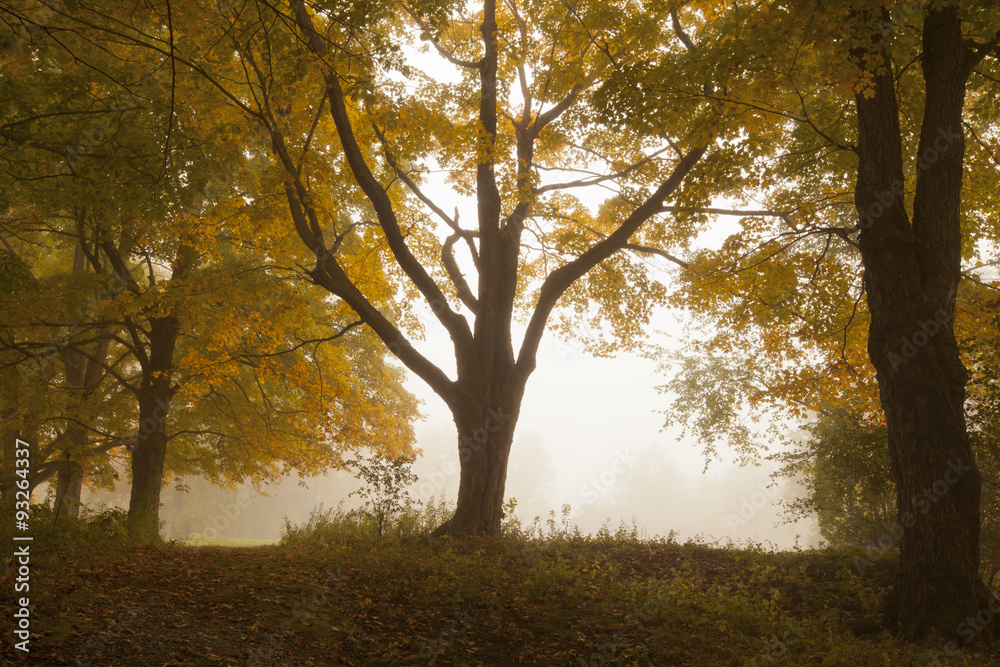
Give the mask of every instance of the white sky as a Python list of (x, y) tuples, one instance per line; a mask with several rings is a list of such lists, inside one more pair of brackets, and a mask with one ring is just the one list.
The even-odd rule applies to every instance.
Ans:
[[(795, 535), (812, 538), (816, 530), (812, 524), (775, 528), (782, 517), (773, 503), (783, 491), (768, 488), (772, 467), (741, 468), (731, 461), (713, 461), (706, 475), (701, 474), (706, 460), (692, 437), (678, 443), (679, 429), (662, 430), (664, 416), (658, 412), (670, 408), (670, 398), (655, 389), (667, 380), (653, 361), (631, 354), (612, 359), (597, 359), (583, 351), (579, 343), (561, 341), (548, 331), (539, 350), (537, 369), (528, 382), (510, 461), (506, 496), (519, 498), (522, 521), (570, 503), (574, 521), (585, 530), (595, 530), (608, 518), (614, 526), (633, 518), (652, 535), (677, 530), (684, 539), (703, 533), (708, 538), (767, 541), (785, 548), (795, 545)], [(424, 402), (425, 422), (417, 427), (418, 444), (426, 453), (415, 468), (427, 490), (427, 484), (453, 501), (457, 488), (457, 437), (449, 409), (421, 380), (412, 375), (407, 387)], [(415, 343), (416, 348), (446, 369), (453, 369), (453, 350), (444, 330), (428, 327), (426, 340)], [(666, 310), (659, 312), (650, 330), (652, 341), (672, 348), (680, 342), (681, 331), (676, 314)], [(527, 508), (524, 502), (544, 481), (546, 493)], [(442, 470), (449, 481), (440, 483)]]

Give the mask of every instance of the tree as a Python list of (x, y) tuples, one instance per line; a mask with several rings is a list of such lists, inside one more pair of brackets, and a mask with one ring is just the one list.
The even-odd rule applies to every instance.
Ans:
[(117, 402), (116, 387), (106, 368), (117, 366), (109, 329), (89, 322), (98, 283), (94, 274), (87, 271), (78, 244), (55, 241), (44, 262), (33, 263), (40, 276), (33, 275), (31, 266), (19, 256), (16, 246), (26, 247), (20, 241), (8, 242), (4, 257), (22, 265), (28, 280), (14, 281), (0, 297), (6, 314), (0, 325), (0, 355), (7, 380), (3, 402), (5, 426), (13, 437), (18, 433), (32, 443), (30, 484), (31, 490), (55, 475), (55, 507), (60, 514), (78, 514), (84, 474), (106, 477), (98, 460), (121, 443), (107, 429), (126, 424), (127, 415), (120, 411), (108, 412), (105, 406)]
[[(997, 115), (984, 90), (995, 82), (998, 39), (996, 6), (990, 3), (931, 3), (837, 3), (820, 5), (774, 2), (752, 10), (735, 8), (719, 28), (750, 48), (708, 56), (714, 69), (732, 68), (713, 100), (745, 109), (750, 140), (762, 128), (776, 130), (777, 141), (746, 170), (763, 191), (772, 225), (758, 217), (744, 222), (744, 234), (733, 238), (715, 258), (729, 253), (736, 261), (691, 277), (702, 286), (718, 283), (763, 289), (759, 307), (745, 307), (745, 325), (752, 326), (776, 373), (758, 389), (806, 408), (821, 396), (816, 387), (834, 387), (832, 394), (856, 403), (872, 372), (856, 362), (857, 325), (868, 322), (867, 349), (884, 411), (902, 535), (897, 583), (888, 607), (889, 624), (911, 639), (933, 632), (965, 641), (983, 639), (964, 624), (991, 600), (978, 574), (980, 479), (970, 447), (964, 412), (966, 376), (954, 335), (954, 310), (963, 257), (975, 256), (975, 241), (993, 236), (989, 229), (974, 224), (994, 205), (985, 203), (982, 184), (996, 181), (996, 160), (989, 146)], [(851, 262), (827, 261), (850, 255), (854, 247), (864, 273), (863, 290), (827, 290), (835, 299), (816, 299), (815, 277), (844, 275)], [(963, 191), (966, 126), (977, 141), (975, 163), (988, 165), (984, 174), (971, 174), (969, 190)], [(790, 352), (790, 343), (771, 338), (770, 321), (789, 328), (796, 319), (791, 340), (806, 342), (806, 354)], [(817, 316), (823, 303), (833, 306), (832, 328)], [(723, 306), (717, 311), (732, 325), (741, 311)], [(805, 368), (787, 363), (789, 356), (807, 357)], [(812, 258), (801, 250), (815, 244), (821, 242)], [(718, 278), (725, 274), (739, 275), (732, 283)], [(858, 213), (839, 215), (846, 204)], [(863, 293), (868, 309), (858, 308)]]
[[(450, 407), (457, 427), (461, 473), (456, 512), (437, 533), (493, 535), (499, 533), (508, 458), (525, 385), (534, 368), (538, 345), (556, 303), (576, 285), (578, 304), (597, 294), (607, 298), (600, 314), (627, 343), (639, 337), (650, 294), (658, 292), (640, 265), (618, 255), (619, 251), (656, 252), (633, 238), (643, 225), (657, 216), (707, 150), (705, 136), (669, 126), (624, 136), (613, 126), (601, 122), (593, 102), (595, 89), (622, 62), (628, 62), (660, 40), (660, 14), (598, 3), (502, 5), (486, 0), (476, 16), (459, 7), (404, 6), (417, 30), (456, 71), (461, 82), (451, 86), (409, 75), (418, 92), (406, 98), (388, 79), (375, 84), (376, 64), (349, 48), (361, 30), (320, 6), (295, 5), (294, 22), (314, 57), (310, 66), (321, 75), (322, 87), (315, 109), (327, 101), (346, 168), (366, 199), (365, 214), (375, 216), (386, 256), (397, 273), (423, 298), (453, 342), (456, 365), (454, 380), (420, 352), (372, 300), (331, 250), (310, 192), (266, 98), (250, 111), (270, 133), (278, 160), (286, 172), (289, 207), (296, 231), (317, 260), (308, 276), (345, 301), (409, 369), (426, 382)], [(421, 163), (432, 147), (458, 192), (475, 196), (476, 211), (472, 228), (461, 227), (459, 215), (434, 202), (420, 185)], [(620, 190), (594, 215), (566, 191), (574, 188), (614, 183)], [(443, 242), (428, 226), (411, 232), (418, 214), (404, 206), (407, 199), (437, 217), (445, 226)], [(242, 43), (240, 54), (254, 72), (269, 71), (274, 62), (256, 63), (266, 54)], [(513, 333), (518, 310), (527, 322), (519, 350), (515, 355)], [(545, 178), (550, 170), (579, 174), (567, 182)], [(469, 251), (463, 268), (455, 258), (454, 249), (461, 241)], [(254, 91), (271, 89), (272, 79), (247, 82)], [(663, 237), (665, 224), (650, 225), (650, 235)], [(377, 168), (369, 147), (375, 144), (383, 154)], [(526, 242), (526, 234), (539, 244), (535, 252)], [(625, 285), (632, 279), (638, 289), (630, 294)], [(470, 285), (462, 270), (477, 274)], [(411, 70), (408, 65), (397, 69), (405, 77)]]
[(381, 545), (386, 529), (393, 519), (414, 504), (406, 488), (418, 480), (411, 468), (413, 460), (405, 457), (389, 458), (358, 453), (354, 459), (346, 462), (347, 465), (357, 468), (356, 477), (364, 481), (364, 486), (348, 495), (357, 495), (364, 500), (364, 506), (361, 511), (375, 520), (376, 545)]
[[(808, 493), (789, 507), (793, 516), (817, 514), (823, 537), (835, 545), (848, 545), (882, 549), (896, 547), (901, 534), (897, 525), (895, 507), (896, 487), (890, 463), (886, 425), (879, 414), (859, 415), (844, 406), (832, 405), (817, 415), (805, 438), (791, 451), (774, 456), (783, 463), (782, 476), (804, 476)], [(966, 280), (961, 287), (956, 305), (956, 338), (970, 374), (966, 415), (971, 443), (984, 483), (981, 505), (982, 523), (982, 576), (993, 582), (999, 563), (1000, 533), (997, 522), (1000, 517), (1000, 459), (996, 445), (998, 406), (996, 392), (998, 327), (996, 291)]]
[[(162, 59), (142, 47), (128, 63), (125, 51), (94, 49), (83, 29), (45, 40), (62, 19), (55, 12), (22, 48), (34, 54), (5, 85), (9, 93), (3, 121), (5, 180), (17, 186), (21, 197), (7, 204), (5, 230), (19, 239), (7, 247), (14, 258), (22, 251), (52, 265), (55, 255), (44, 246), (66, 236), (96, 278), (67, 298), (60, 277), (41, 286), (51, 291), (12, 290), (9, 311), (17, 315), (3, 324), (8, 363), (21, 367), (55, 353), (65, 360), (62, 384), (74, 385), (72, 373), (115, 380), (112, 400), (91, 402), (86, 421), (53, 411), (43, 415), (48, 424), (69, 422), (62, 434), (47, 430), (49, 450), (84, 426), (110, 444), (89, 452), (97, 455), (124, 443), (133, 455), (130, 521), (138, 534), (154, 538), (169, 443), (173, 454), (168, 470), (203, 473), (221, 483), (270, 480), (292, 468), (307, 474), (341, 463), (339, 451), (367, 444), (395, 455), (409, 453), (416, 404), (370, 335), (360, 334), (349, 313), (289, 287), (296, 270), (272, 261), (287, 246), (288, 234), (276, 234), (265, 193), (245, 190), (257, 181), (254, 137), (220, 132), (216, 116), (208, 126), (209, 107), (174, 108), (177, 93), (198, 102), (198, 86), (181, 87), (175, 77), (158, 77)], [(73, 79), (87, 94), (67, 85), (64, 99), (38, 94), (53, 73), (33, 62), (65, 63), (67, 53), (90, 68)], [(21, 157), (26, 149), (56, 154), (58, 162), (33, 166)], [(148, 64), (154, 72), (135, 81), (137, 61)], [(262, 236), (260, 245), (249, 242), (247, 228)], [(35, 471), (35, 484), (45, 477), (44, 462)], [(85, 358), (86, 372), (75, 367)]]
[[(593, 341), (600, 353), (637, 344), (651, 305), (663, 300), (663, 286), (648, 274), (649, 265), (633, 258), (678, 260), (655, 246), (684, 241), (694, 230), (673, 228), (663, 216), (667, 199), (703, 201), (704, 192), (681, 185), (706, 152), (718, 117), (706, 104), (680, 95), (675, 117), (655, 127), (622, 129), (604, 118), (600, 102), (607, 86), (632, 86), (635, 81), (612, 74), (658, 48), (675, 59), (683, 80), (690, 38), (669, 36), (669, 47), (662, 48), (667, 11), (630, 2), (562, 4), (485, 1), (481, 10), (444, 3), (294, 3), (289, 12), (266, 3), (149, 5), (147, 13), (118, 20), (116, 6), (84, 2), (65, 17), (80, 30), (92, 31), (169, 58), (172, 69), (203, 80), (266, 136), (275, 163), (269, 182), (283, 188), (292, 225), (316, 263), (305, 274), (352, 309), (402, 363), (432, 387), (452, 409), (458, 432), (461, 478), (456, 514), (439, 529), (443, 533), (496, 534), (499, 530), (508, 455), (526, 381), (534, 369), (538, 343), (559, 300), (575, 303), (562, 328), (585, 317), (609, 323), (617, 342)], [(417, 350), (406, 334), (418, 333), (413, 310), (393, 303), (393, 294), (371, 276), (372, 266), (343, 255), (351, 241), (403, 289), (408, 302), (420, 297), (455, 345), (455, 379)], [(470, 228), (428, 194), (428, 176), (436, 167), (445, 170), (457, 196), (475, 198), (474, 222)], [(420, 34), (454, 75), (455, 83), (438, 82), (407, 61), (401, 50), (411, 34)], [(614, 189), (596, 213), (570, 193), (588, 187)], [(516, 356), (514, 335), (519, 318), (525, 325)], [(602, 297), (596, 315), (587, 312), (591, 298)]]
[[(910, 637), (920, 637), (933, 630), (945, 635), (959, 634), (966, 618), (987, 606), (991, 596), (979, 578), (979, 553), (981, 480), (970, 446), (964, 414), (966, 375), (954, 336), (954, 308), (961, 268), (961, 195), (964, 149), (963, 116), (967, 83), (974, 67), (1000, 43), (996, 30), (981, 44), (966, 37), (957, 5), (929, 8), (923, 21), (922, 68), (926, 98), (917, 149), (917, 169), (911, 214), (904, 205), (902, 143), (889, 48), (869, 24), (890, 18), (880, 10), (860, 11), (851, 18), (866, 26), (872, 46), (854, 52), (872, 78), (872, 86), (857, 93), (859, 175), (854, 198), (861, 216), (859, 241), (865, 273), (865, 288), (871, 315), (868, 350), (877, 375), (888, 430), (890, 455), (897, 481), (897, 512), (906, 531), (900, 542), (900, 567), (888, 619)], [(939, 500), (928, 507), (924, 497), (931, 488)]]
[(807, 494), (787, 504), (785, 509), (791, 518), (817, 516), (821, 536), (832, 546), (851, 546), (878, 549), (895, 548), (899, 536), (892, 529), (896, 520), (895, 487), (889, 460), (887, 435), (884, 423), (864, 419), (839, 406), (831, 406), (829, 410), (819, 414), (806, 431), (809, 435), (793, 450), (776, 454), (774, 458), (783, 464), (777, 475), (802, 479)]

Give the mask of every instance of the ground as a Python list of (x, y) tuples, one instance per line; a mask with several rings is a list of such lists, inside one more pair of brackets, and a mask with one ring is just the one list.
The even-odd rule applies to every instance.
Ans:
[[(175, 543), (156, 547), (127, 547), (112, 553), (82, 552), (32, 562), (32, 649), (26, 656), (4, 644), (5, 664), (95, 665), (686, 665), (929, 665), (946, 650), (942, 643), (903, 644), (870, 623), (891, 581), (892, 560), (857, 552), (770, 553), (760, 549), (715, 549), (704, 545), (605, 540), (494, 541), (421, 538), (401, 545), (357, 548), (338, 546), (193, 547)], [(988, 656), (960, 653), (948, 665), (990, 665)], [(10, 614), (5, 614), (5, 637), (11, 637)]]

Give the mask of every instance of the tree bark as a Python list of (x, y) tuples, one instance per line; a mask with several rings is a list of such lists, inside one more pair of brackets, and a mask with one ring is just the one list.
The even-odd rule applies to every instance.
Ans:
[(891, 460), (897, 485), (897, 527), (900, 555), (895, 587), (886, 610), (890, 627), (913, 640), (933, 633), (965, 643), (991, 638), (993, 622), (969, 623), (990, 600), (979, 574), (979, 529), (980, 475), (972, 455), (964, 414), (966, 371), (960, 358), (952, 326), (960, 272), (960, 203), (964, 148), (961, 120), (971, 56), (963, 42), (956, 8), (929, 11), (923, 27), (924, 53), (922, 62), (926, 91), (925, 111), (920, 135), (912, 225), (905, 208), (902, 144), (891, 63), (885, 51), (855, 55), (877, 56), (882, 66), (875, 74), (874, 89), (857, 94), (859, 167), (855, 201), (860, 214), (860, 245), (870, 314), (869, 354), (876, 371), (887, 426)]
[(54, 507), (57, 516), (65, 516), (78, 517), (80, 513), (84, 472), (79, 462), (70, 458), (61, 461), (57, 472), (56, 494)]
[(169, 315), (162, 317), (149, 319), (149, 352), (148, 363), (144, 365), (142, 382), (139, 391), (139, 428), (132, 447), (132, 484), (128, 514), (128, 522), (133, 535), (143, 540), (157, 540), (159, 536), (159, 519), (160, 499), (167, 442), (166, 427), (173, 391), (171, 383), (174, 350), (179, 330), (177, 316)]
[(458, 434), (458, 449), (460, 464), (460, 479), (455, 514), (435, 531), (435, 535), (451, 534), (460, 535), (496, 535), (500, 533), (508, 460), (523, 394), (523, 386), (503, 387), (483, 387), (465, 394), (453, 411)]

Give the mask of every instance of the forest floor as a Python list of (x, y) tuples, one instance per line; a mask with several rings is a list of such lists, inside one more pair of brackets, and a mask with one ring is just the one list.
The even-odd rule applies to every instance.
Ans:
[[(83, 549), (50, 557), (33, 550), (31, 578), (31, 653), (14, 651), (6, 639), (0, 663), (60, 665), (646, 665), (944, 665), (942, 643), (906, 644), (867, 624), (892, 580), (893, 560), (840, 551), (768, 552), (761, 549), (720, 549), (697, 544), (581, 539), (534, 541), (419, 538), (401, 545), (359, 548), (326, 545), (237, 548), (183, 546), (127, 547), (112, 553)], [(962, 651), (947, 661), (952, 665), (991, 665), (989, 656)], [(4, 637), (11, 638), (11, 613), (4, 613)]]

